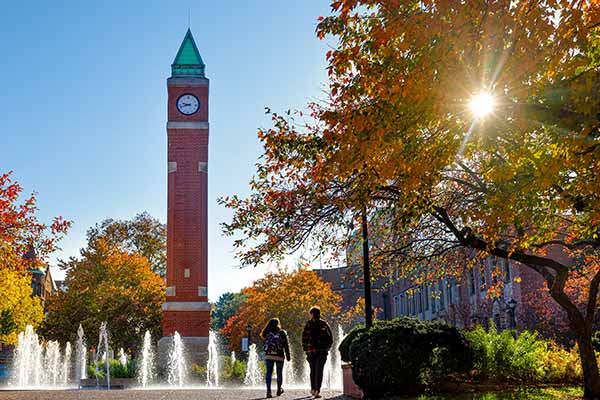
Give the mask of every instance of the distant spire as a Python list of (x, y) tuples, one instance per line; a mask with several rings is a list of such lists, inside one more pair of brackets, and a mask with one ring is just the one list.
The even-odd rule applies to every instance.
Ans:
[(189, 27), (172, 65), (172, 76), (199, 76), (204, 77), (205, 65), (201, 57)]

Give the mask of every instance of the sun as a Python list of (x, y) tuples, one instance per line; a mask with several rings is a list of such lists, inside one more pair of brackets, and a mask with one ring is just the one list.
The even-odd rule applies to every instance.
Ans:
[(495, 101), (494, 97), (490, 94), (486, 92), (480, 92), (472, 97), (469, 103), (469, 108), (475, 118), (480, 119), (485, 117), (493, 111), (495, 107)]

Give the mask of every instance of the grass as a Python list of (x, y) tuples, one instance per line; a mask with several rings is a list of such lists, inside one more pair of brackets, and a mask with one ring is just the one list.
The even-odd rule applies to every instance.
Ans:
[(580, 387), (549, 387), (547, 388), (525, 388), (512, 391), (480, 393), (468, 393), (441, 395), (422, 395), (418, 397), (394, 397), (395, 400), (557, 400), (577, 400), (582, 398), (584, 390)]

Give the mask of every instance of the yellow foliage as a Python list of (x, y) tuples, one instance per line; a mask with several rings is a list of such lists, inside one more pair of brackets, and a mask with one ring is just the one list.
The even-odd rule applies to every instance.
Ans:
[(30, 274), (6, 267), (0, 268), (0, 313), (9, 312), (10, 318), (14, 324), (14, 328), (10, 332), (0, 333), (0, 342), (7, 344), (16, 344), (18, 332), (22, 332), (28, 323), (36, 327), (40, 324), (44, 316), (42, 307), (39, 298), (30, 296), (32, 292), (31, 285), (31, 278)]

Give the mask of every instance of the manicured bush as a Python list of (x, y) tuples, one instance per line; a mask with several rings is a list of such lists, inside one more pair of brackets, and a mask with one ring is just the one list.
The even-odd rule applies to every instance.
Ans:
[(361, 333), (367, 329), (362, 325), (360, 325), (351, 330), (344, 338), (340, 344), (338, 348), (341, 356), (342, 361), (347, 362), (351, 362), (350, 349), (350, 345), (355, 338)]
[(473, 355), (468, 343), (457, 329), (441, 322), (431, 321), (422, 321), (405, 316), (391, 321), (377, 321), (371, 329), (357, 332), (349, 347), (349, 357), (353, 367), (353, 378), (363, 391), (366, 398), (377, 398), (386, 395), (415, 392), (421, 391), (431, 381), (453, 372), (466, 372), (472, 368)]

